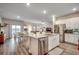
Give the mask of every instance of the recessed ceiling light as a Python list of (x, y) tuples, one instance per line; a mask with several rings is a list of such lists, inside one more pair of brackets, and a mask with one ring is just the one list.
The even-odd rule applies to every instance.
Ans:
[(78, 8), (73, 8), (72, 11), (76, 11), (77, 9)]
[(17, 19), (20, 19), (20, 16), (17, 16)]
[(30, 5), (30, 3), (26, 3), (26, 6), (29, 7)]
[(27, 3), (27, 5), (30, 5), (30, 3)]
[(46, 14), (46, 10), (44, 10), (43, 13)]

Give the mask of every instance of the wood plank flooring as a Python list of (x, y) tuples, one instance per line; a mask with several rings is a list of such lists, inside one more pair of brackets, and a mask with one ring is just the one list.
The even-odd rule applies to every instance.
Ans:
[(79, 48), (75, 45), (64, 43), (62, 43), (58, 46), (64, 49), (64, 53), (63, 51), (62, 55), (79, 55), (79, 50), (76, 48)]
[[(13, 39), (9, 39), (11, 40), (6, 40), (4, 44), (0, 44), (0, 55), (29, 55), (28, 52), (28, 47), (27, 49), (25, 43), (27, 42), (24, 41), (20, 43), (18, 43), (18, 38), (16, 41)], [(79, 51), (77, 50), (77, 46), (65, 43), (62, 43), (58, 46), (63, 49), (64, 49), (64, 52), (60, 55), (79, 55)]]
[(15, 39), (9, 39), (11, 40), (7, 40), (3, 43), (5, 44), (0, 44), (0, 55), (28, 55), (28, 53), (26, 47), (25, 47), (22, 45), (26, 42), (20, 43), (22, 42), (18, 42), (18, 38), (15, 42)]

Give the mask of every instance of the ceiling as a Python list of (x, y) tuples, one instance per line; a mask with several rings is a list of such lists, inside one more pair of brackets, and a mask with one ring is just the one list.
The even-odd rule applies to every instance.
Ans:
[[(21, 20), (25, 21), (36, 22), (40, 23), (41, 22), (49, 22), (49, 24), (52, 20), (52, 16), (51, 18), (52, 15), (61, 16), (66, 14), (73, 13), (72, 8), (75, 8), (73, 7), (77, 8), (77, 12), (79, 9), (79, 3), (31, 3), (29, 7), (25, 5), (27, 4), (25, 3), (0, 3), (0, 16), (3, 17), (11, 19)], [(43, 10), (46, 10), (48, 12), (45, 14), (43, 14)], [(15, 18), (18, 16), (20, 16), (20, 19)]]

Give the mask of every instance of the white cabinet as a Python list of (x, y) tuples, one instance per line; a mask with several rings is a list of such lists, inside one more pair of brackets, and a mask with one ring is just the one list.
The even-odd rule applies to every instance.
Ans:
[(66, 42), (71, 41), (69, 39), (69, 35), (67, 34), (65, 34), (65, 40)]
[(74, 35), (74, 40), (73, 40), (75, 44), (78, 44), (79, 35)]
[(78, 44), (79, 35), (71, 34), (65, 34), (65, 41), (70, 43), (77, 44)]
[(48, 37), (48, 50), (52, 50), (50, 49), (54, 48), (59, 45), (59, 35), (52, 35)]
[(51, 35), (44, 37), (40, 38), (36, 38), (32, 37), (30, 39), (30, 52), (34, 55), (41, 55), (45, 53), (46, 53), (53, 48), (54, 48), (59, 45), (59, 35), (58, 34), (56, 35)]

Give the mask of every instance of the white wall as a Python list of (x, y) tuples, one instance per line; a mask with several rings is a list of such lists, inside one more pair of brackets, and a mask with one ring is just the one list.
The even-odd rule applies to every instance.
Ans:
[(63, 19), (61, 20), (60, 18), (57, 22), (56, 20), (56, 24), (66, 24), (66, 29), (79, 29), (79, 17), (73, 17), (75, 18)]

